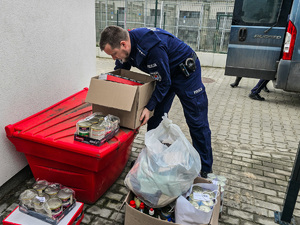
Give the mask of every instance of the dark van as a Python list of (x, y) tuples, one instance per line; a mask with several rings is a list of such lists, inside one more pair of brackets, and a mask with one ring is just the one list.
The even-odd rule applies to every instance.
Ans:
[(282, 89), (286, 91), (300, 92), (300, 33), (299, 29), (300, 23), (300, 9), (299, 0), (235, 0), (233, 16), (225, 71), (225, 75), (272, 80), (275, 88)]

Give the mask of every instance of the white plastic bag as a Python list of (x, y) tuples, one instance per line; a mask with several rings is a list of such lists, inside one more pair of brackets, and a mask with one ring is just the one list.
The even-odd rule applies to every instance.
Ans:
[(155, 208), (164, 206), (175, 200), (180, 195), (188, 191), (201, 169), (201, 164), (200, 157), (198, 153), (184, 135), (178, 126), (172, 123), (165, 114), (161, 123), (156, 129), (151, 130), (145, 134), (145, 142), (146, 146), (141, 152), (132, 169), (130, 170), (125, 179), (125, 185), (138, 197), (148, 205)]
[[(219, 189), (217, 184), (209, 183), (198, 183), (193, 185), (192, 185), (189, 191), (183, 195), (182, 195), (176, 200), (175, 213), (175, 219), (176, 223), (184, 225), (193, 225), (204, 224), (208, 224), (211, 219), (213, 211), (213, 207), (217, 204), (217, 198), (219, 194), (218, 188)], [(193, 186), (198, 186), (215, 193), (214, 204), (210, 211), (208, 212), (203, 211), (195, 208), (187, 199), (187, 197), (191, 195)]]

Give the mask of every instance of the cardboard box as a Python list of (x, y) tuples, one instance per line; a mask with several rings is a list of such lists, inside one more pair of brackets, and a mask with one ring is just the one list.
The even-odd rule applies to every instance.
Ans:
[[(141, 225), (139, 224), (148, 225), (163, 225), (178, 224), (176, 223), (171, 223), (167, 221), (160, 220), (156, 218), (150, 216), (146, 214), (142, 213), (136, 209), (132, 208), (129, 204), (130, 200), (132, 200), (134, 196), (133, 192), (129, 192), (125, 200), (126, 204), (125, 209), (125, 221), (124, 225)], [(219, 214), (220, 208), (220, 194), (217, 198), (217, 203), (214, 208), (213, 211), (211, 219), (209, 223), (209, 225), (218, 225)], [(195, 183), (209, 183), (211, 182), (203, 178), (197, 177), (194, 182)]]
[(69, 206), (65, 209), (62, 212), (58, 217), (54, 219), (47, 216), (43, 214), (36, 212), (32, 210), (28, 209), (25, 207), (21, 205), (19, 205), (19, 211), (25, 214), (29, 215), (38, 219), (42, 221), (44, 221), (53, 225), (57, 225), (69, 212), (73, 210), (73, 209), (76, 205), (76, 202), (73, 203), (73, 204)]
[[(20, 212), (19, 207), (19, 206), (15, 208), (13, 212), (8, 215), (3, 221), (3, 225), (48, 225), (51, 223), (48, 223), (39, 219), (24, 213)], [(84, 204), (80, 202), (76, 202), (76, 204), (74, 208), (59, 222), (59, 225), (72, 225), (77, 224), (79, 225), (83, 218), (84, 217), (83, 212), (83, 208)]]
[(120, 69), (109, 73), (136, 80), (145, 83), (142, 85), (131, 85), (98, 79), (98, 76), (92, 77), (90, 83), (88, 93), (86, 98), (86, 102), (92, 103), (93, 112), (101, 112), (105, 115), (110, 114), (114, 115), (120, 118), (120, 126), (125, 127), (130, 129), (134, 129), (140, 126), (140, 123), (139, 119), (142, 111), (148, 102), (151, 96), (154, 89), (155, 83), (151, 77), (147, 75), (129, 71), (124, 69)]

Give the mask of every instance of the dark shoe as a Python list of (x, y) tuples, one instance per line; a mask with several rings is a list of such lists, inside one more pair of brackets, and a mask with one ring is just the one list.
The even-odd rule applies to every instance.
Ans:
[(263, 90), (268, 93), (271, 91), (266, 87), (264, 87)]
[(231, 83), (230, 86), (233, 88), (238, 86), (239, 85), (235, 83)]
[(253, 93), (251, 93), (250, 92), (249, 97), (254, 100), (264, 101), (266, 99), (262, 97), (257, 93), (258, 94)]

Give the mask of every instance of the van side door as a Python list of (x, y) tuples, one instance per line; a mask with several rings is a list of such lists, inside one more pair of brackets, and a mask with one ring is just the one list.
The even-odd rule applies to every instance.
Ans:
[(236, 0), (234, 8), (231, 30), (225, 70), (225, 75), (273, 80), (277, 70), (277, 64), (281, 56), (288, 18), (292, 2), (291, 0)]

